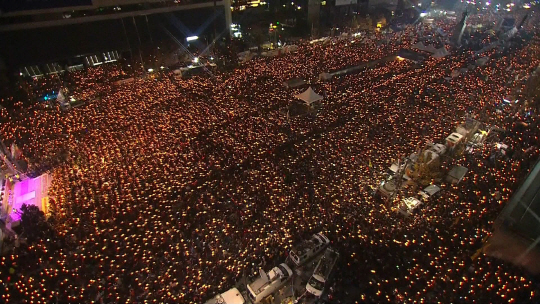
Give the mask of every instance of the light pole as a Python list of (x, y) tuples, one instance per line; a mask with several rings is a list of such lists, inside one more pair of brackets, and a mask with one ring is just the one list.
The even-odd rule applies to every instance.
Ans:
[(123, 19), (124, 18), (120, 18), (121, 21), (124, 34), (124, 36), (128, 45), (128, 46), (130, 53), (131, 57), (133, 57), (133, 55), (131, 45), (129, 41), (129, 37), (128, 39), (127, 33)]
[(141, 51), (142, 44), (138, 29), (134, 16), (132, 16), (133, 23), (135, 27), (136, 32), (139, 44), (139, 54), (141, 62), (141, 66), (144, 72), (144, 64), (142, 56), (142, 49)]

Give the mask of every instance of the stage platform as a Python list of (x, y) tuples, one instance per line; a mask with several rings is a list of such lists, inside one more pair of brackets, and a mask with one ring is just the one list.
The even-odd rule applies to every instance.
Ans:
[(7, 222), (16, 223), (20, 221), (21, 214), (19, 212), (23, 204), (34, 205), (46, 214), (48, 213), (49, 199), (48, 190), (51, 184), (52, 176), (48, 174), (44, 174), (36, 178), (28, 178), (21, 181), (13, 180), (7, 180), (2, 200), (3, 207), (3, 211), (7, 213)]

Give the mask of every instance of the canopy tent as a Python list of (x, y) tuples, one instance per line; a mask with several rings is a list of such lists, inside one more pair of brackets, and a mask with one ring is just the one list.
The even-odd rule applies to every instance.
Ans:
[(303, 101), (307, 104), (312, 104), (312, 103), (323, 99), (323, 97), (322, 96), (317, 94), (310, 86), (306, 91), (300, 94), (294, 96), (297, 98)]
[(468, 168), (461, 166), (457, 165), (459, 166), (455, 166), (451, 169), (446, 178), (447, 182), (453, 183), (456, 184), (460, 182), (466, 174), (468, 172)]

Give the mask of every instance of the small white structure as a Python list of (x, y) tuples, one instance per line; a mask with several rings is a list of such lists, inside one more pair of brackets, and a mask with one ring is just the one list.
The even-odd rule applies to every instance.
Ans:
[(461, 166), (454, 166), (449, 172), (446, 179), (447, 181), (448, 182), (457, 184), (458, 183), (461, 181), (468, 171), (468, 168)]
[(466, 125), (461, 125), (457, 127), (456, 128), (456, 133), (458, 133), (462, 135), (463, 136), (467, 136), (470, 132), (471, 131), (464, 126)]
[(435, 159), (439, 158), (439, 154), (434, 151), (430, 149), (426, 149), (423, 154), (426, 160), (429, 159), (429, 161), (427, 161), (427, 164), (429, 164), (435, 160)]
[(507, 145), (503, 143), (497, 143), (494, 145), (498, 148), (497, 149), (501, 150), (505, 150), (508, 149), (508, 145)]
[(459, 144), (463, 138), (463, 137), (464, 136), (459, 133), (455, 132), (451, 134), (446, 138), (446, 145), (448, 148), (452, 148)]
[(446, 153), (446, 146), (442, 144), (433, 144), (430, 149), (439, 155), (444, 155), (442, 154)]
[(261, 273), (261, 276), (251, 283), (247, 285), (248, 293), (252, 303), (259, 303), (265, 298), (279, 290), (285, 283), (291, 279), (293, 273), (290, 267), (286, 264), (282, 263), (271, 270), (266, 274)]
[(436, 194), (440, 192), (441, 188), (439, 186), (435, 185), (430, 185), (428, 186), (419, 192), (420, 195), (425, 201), (428, 200)]
[(487, 135), (487, 131), (485, 134), (484, 132), (486, 131), (482, 131), (475, 133), (472, 137), (469, 144), (476, 145), (480, 145), (484, 142), (485, 138), (485, 135)]
[(238, 289), (236, 288), (231, 288), (231, 289), (221, 294), (216, 295), (216, 296), (209, 300), (204, 303), (206, 304), (244, 304), (245, 300)]
[(402, 202), (398, 208), (398, 212), (406, 216), (408, 216), (412, 214), (421, 204), (422, 206), (422, 202), (416, 198), (412, 197), (410, 197), (402, 200)]
[(317, 101), (319, 101), (323, 99), (323, 97), (315, 92), (310, 86), (307, 90), (300, 94), (294, 96), (297, 98), (303, 101), (307, 104), (309, 105)]
[(446, 152), (446, 146), (441, 144), (433, 144), (433, 145), (424, 151), (424, 156), (425, 158), (429, 158), (428, 164), (438, 158)]

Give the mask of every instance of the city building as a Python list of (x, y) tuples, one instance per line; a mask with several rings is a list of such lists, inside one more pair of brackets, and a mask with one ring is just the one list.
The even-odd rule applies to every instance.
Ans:
[(489, 255), (508, 261), (526, 269), (530, 272), (536, 274), (540, 274), (540, 194), (540, 163), (538, 161), (525, 180), (515, 192), (495, 222), (493, 235), (489, 239), (485, 248), (485, 252)]
[(23, 76), (36, 76), (57, 72), (71, 67), (99, 65), (126, 56), (138, 57), (141, 48), (152, 46), (164, 40), (186, 43), (188, 37), (195, 37), (207, 43), (213, 39), (229, 36), (231, 17), (230, 0), (215, 1), (211, 0), (93, 0), (59, 1), (5, 1), (0, 4), (0, 40), (6, 42), (0, 50), (0, 66), (11, 71), (18, 71)]

